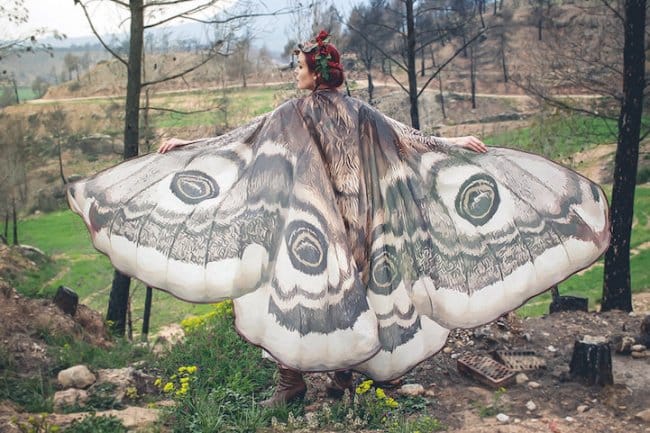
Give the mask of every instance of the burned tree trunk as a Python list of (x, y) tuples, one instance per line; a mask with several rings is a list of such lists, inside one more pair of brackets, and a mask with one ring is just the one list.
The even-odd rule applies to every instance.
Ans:
[(582, 339), (577, 339), (574, 346), (574, 349), (570, 363), (570, 376), (588, 385), (613, 385), (613, 381), (611, 351), (609, 344), (605, 338), (601, 337), (584, 336)]

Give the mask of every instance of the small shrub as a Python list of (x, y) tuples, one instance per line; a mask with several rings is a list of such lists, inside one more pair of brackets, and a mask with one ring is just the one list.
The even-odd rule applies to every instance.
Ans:
[(116, 416), (97, 416), (94, 414), (86, 417), (79, 421), (74, 421), (69, 427), (64, 430), (65, 433), (126, 433), (127, 429)]
[(14, 419), (14, 423), (16, 424), (18, 428), (21, 433), (56, 433), (61, 431), (60, 427), (56, 425), (50, 424), (47, 419), (47, 414), (44, 414), (36, 416), (30, 416), (27, 422), (20, 422)]

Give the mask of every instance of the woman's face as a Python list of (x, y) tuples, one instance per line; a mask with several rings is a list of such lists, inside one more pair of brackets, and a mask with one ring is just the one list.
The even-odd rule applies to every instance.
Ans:
[(305, 57), (304, 53), (300, 52), (298, 56), (298, 62), (296, 67), (294, 71), (296, 77), (297, 83), (297, 88), (303, 90), (314, 90), (316, 85), (315, 74), (309, 70)]

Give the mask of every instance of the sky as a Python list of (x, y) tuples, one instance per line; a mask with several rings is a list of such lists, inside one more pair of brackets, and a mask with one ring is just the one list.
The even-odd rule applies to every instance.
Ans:
[[(26, 6), (29, 11), (29, 23), (21, 25), (19, 29), (5, 30), (14, 34), (27, 34), (35, 28), (44, 28), (57, 31), (66, 35), (68, 39), (87, 36), (92, 36), (92, 32), (80, 6), (74, 4), (74, 0), (24, 0)], [(125, 15), (119, 7), (106, 0), (88, 0), (87, 3), (92, 15), (95, 19), (94, 23), (101, 34), (108, 33), (115, 33), (117, 26), (120, 25), (120, 33), (126, 33), (128, 29), (128, 22), (124, 21)], [(279, 32), (286, 33), (286, 28), (290, 22), (289, 17), (279, 17), (267, 18), (261, 22), (262, 27), (271, 32)], [(290, 4), (292, 0), (266, 0), (262, 2), (268, 10), (274, 10), (285, 8)], [(359, 3), (363, 0), (333, 0), (334, 4), (343, 12), (349, 11), (351, 3)], [(222, 0), (226, 6), (235, 7), (240, 0)]]

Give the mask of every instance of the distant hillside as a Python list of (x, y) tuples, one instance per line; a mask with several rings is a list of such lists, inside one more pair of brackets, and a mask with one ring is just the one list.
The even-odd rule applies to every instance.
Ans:
[[(474, 55), (476, 65), (476, 89), (477, 93), (500, 94), (521, 94), (525, 92), (511, 81), (505, 82), (503, 67), (504, 52), (506, 68), (510, 77), (525, 77), (532, 74), (541, 75), (555, 62), (545, 42), (548, 38), (555, 35), (565, 35), (564, 31), (584, 13), (578, 6), (569, 2), (553, 6), (543, 26), (544, 41), (540, 43), (536, 19), (531, 8), (525, 3), (513, 9), (514, 2), (506, 1), (506, 12), (494, 16), (490, 5), (484, 15), (484, 20), (488, 29), (479, 43), (475, 44)], [(92, 68), (78, 80), (74, 79), (51, 89), (45, 98), (56, 98), (122, 94), (125, 90), (126, 78), (124, 66), (109, 58)], [(244, 77), (237, 70), (237, 54), (228, 58), (212, 61), (185, 77), (159, 86), (163, 90), (215, 87), (225, 84), (238, 85), (244, 83)], [(447, 65), (440, 75), (443, 91), (460, 92), (471, 92), (470, 70), (471, 54), (469, 48)], [(290, 70), (281, 71), (278, 61), (260, 57), (256, 48), (249, 56), (251, 60), (245, 79), (247, 83), (291, 82), (293, 78)], [(186, 52), (148, 55), (145, 73), (148, 80), (175, 72), (197, 61), (199, 55)], [(421, 79), (422, 83), (427, 80), (426, 75), (433, 69), (431, 58), (432, 53), (438, 66), (459, 49), (461, 43), (459, 39), (425, 55), (424, 63), (428, 70)], [(344, 62), (349, 79), (356, 80), (361, 87), (365, 86), (366, 75), (361, 64), (348, 54), (343, 54)], [(580, 86), (566, 82), (557, 82), (554, 87), (558, 93), (584, 93)], [(373, 78), (379, 83), (393, 83), (391, 78), (375, 70)], [(612, 64), (620, 62), (618, 58), (604, 59)], [(430, 89), (436, 90), (438, 86), (437, 80), (430, 84)], [(621, 53), (603, 52), (603, 56), (615, 56)], [(566, 40), (567, 46), (580, 41)], [(566, 32), (567, 38), (584, 36), (571, 36), (571, 32)], [(395, 67), (393, 72), (399, 76), (400, 71)], [(402, 81), (406, 82), (405, 76), (401, 76)], [(417, 59), (418, 66), (423, 59)]]

